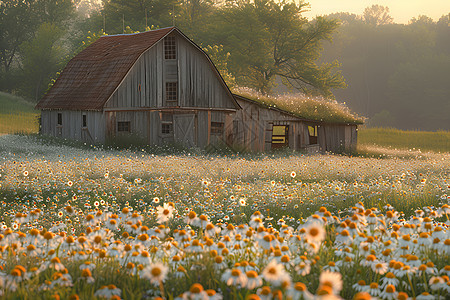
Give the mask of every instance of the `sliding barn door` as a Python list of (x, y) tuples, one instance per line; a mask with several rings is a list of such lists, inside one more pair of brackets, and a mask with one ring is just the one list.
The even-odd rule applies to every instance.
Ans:
[(185, 145), (187, 147), (195, 147), (195, 114), (173, 114), (174, 130), (174, 138), (175, 142)]

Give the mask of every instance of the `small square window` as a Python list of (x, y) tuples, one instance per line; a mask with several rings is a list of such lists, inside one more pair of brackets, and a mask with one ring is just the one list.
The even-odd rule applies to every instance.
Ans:
[(58, 113), (57, 116), (57, 125), (63, 126), (62, 125), (62, 113)]
[(173, 131), (173, 124), (162, 124), (162, 134), (171, 134)]
[(177, 86), (177, 82), (166, 82), (166, 98), (165, 96), (166, 102), (166, 106), (176, 106), (178, 105)]
[(176, 59), (176, 41), (174, 36), (169, 36), (164, 39), (164, 47), (165, 59)]
[(124, 121), (126, 122), (121, 121), (123, 122), (118, 122), (117, 125), (117, 131), (120, 132), (130, 132), (130, 121)]
[(161, 130), (162, 134), (172, 134), (173, 132), (173, 115), (169, 113), (163, 113), (161, 119)]
[(276, 149), (286, 147), (289, 145), (288, 140), (288, 136), (289, 126), (285, 125), (273, 125), (272, 128), (272, 149)]
[(224, 131), (224, 123), (222, 122), (211, 122), (211, 134), (214, 135), (222, 135)]

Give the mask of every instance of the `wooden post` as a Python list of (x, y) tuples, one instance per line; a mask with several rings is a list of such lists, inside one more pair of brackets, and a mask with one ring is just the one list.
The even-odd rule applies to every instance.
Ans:
[(210, 143), (211, 126), (211, 111), (208, 111), (208, 130), (207, 141), (207, 145), (211, 144)]

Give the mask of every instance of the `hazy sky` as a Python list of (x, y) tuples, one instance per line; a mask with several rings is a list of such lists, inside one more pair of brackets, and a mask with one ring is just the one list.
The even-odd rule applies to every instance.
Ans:
[(407, 23), (410, 19), (419, 15), (426, 15), (437, 21), (442, 15), (450, 13), (450, 0), (304, 0), (310, 4), (310, 11), (304, 15), (310, 17), (336, 12), (340, 12), (344, 11), (361, 15), (366, 7), (376, 4), (389, 7), (390, 11), (390, 15), (394, 18), (394, 22), (399, 23)]

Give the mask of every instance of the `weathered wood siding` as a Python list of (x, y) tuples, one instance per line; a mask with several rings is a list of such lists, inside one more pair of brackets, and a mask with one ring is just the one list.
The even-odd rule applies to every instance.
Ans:
[(229, 124), (232, 128), (227, 127), (226, 132), (233, 132), (233, 137), (232, 139), (234, 144), (242, 146), (246, 149), (252, 151), (264, 151), (271, 150), (272, 146), (272, 125), (285, 125), (289, 126), (289, 135), (288, 139), (290, 148), (299, 149), (302, 147), (302, 124), (299, 119), (286, 113), (266, 108), (252, 102), (238, 99), (238, 102), (242, 109), (237, 111), (233, 116), (233, 120)]
[(121, 109), (125, 108), (148, 107), (162, 107), (163, 78), (162, 75), (163, 53), (163, 44), (160, 42), (155, 45), (144, 53), (130, 70), (124, 80), (106, 103), (104, 108), (117, 108)]
[[(230, 117), (225, 121), (225, 115), (231, 113), (238, 108), (228, 90), (224, 85), (205, 54), (194, 45), (176, 32), (172, 32), (176, 39), (177, 60), (165, 60), (164, 55), (164, 40), (160, 41), (142, 55), (131, 69), (123, 81), (105, 105), (106, 115), (106, 128), (109, 137), (118, 137), (117, 122), (130, 121), (131, 128), (130, 133), (145, 139), (149, 144), (156, 145), (171, 143), (182, 143), (189, 147), (195, 146), (203, 148), (210, 144), (218, 143), (225, 140), (225, 133), (211, 135), (211, 122), (232, 123)], [(178, 82), (178, 108), (165, 109), (165, 88), (166, 82)], [(173, 124), (174, 132), (170, 134), (163, 134), (161, 120), (163, 112), (173, 114)], [(198, 106), (202, 110), (195, 110)], [(221, 109), (228, 109), (228, 111), (221, 111)]]
[[(304, 150), (308, 152), (324, 151), (333, 152), (352, 151), (356, 146), (357, 135), (356, 125), (334, 124), (327, 124), (320, 122), (303, 120), (292, 115), (278, 110), (264, 107), (250, 100), (243, 100), (238, 97), (238, 102), (242, 109), (237, 111), (232, 117), (232, 122), (227, 123), (227, 144), (236, 144), (244, 147), (245, 149), (253, 151), (267, 151), (272, 149), (272, 134), (274, 125), (283, 125), (288, 126), (288, 147), (295, 150)], [(317, 126), (317, 144), (310, 145), (310, 140), (308, 126)]]
[[(103, 143), (105, 140), (105, 118), (103, 112), (91, 111), (75, 111), (53, 110), (43, 110), (41, 114), (41, 130), (42, 134), (47, 135), (64, 138), (82, 141), (89, 143)], [(62, 119), (62, 125), (58, 125), (58, 113), (61, 113)], [(86, 127), (82, 127), (83, 117), (84, 113), (86, 116)]]
[(173, 32), (176, 38), (177, 60), (164, 60), (164, 40), (160, 41), (142, 55), (131, 69), (118, 88), (107, 102), (105, 108), (127, 109), (132, 108), (160, 108), (165, 106), (165, 82), (178, 82), (178, 107), (226, 108), (233, 109), (237, 108), (232, 97), (222, 82), (206, 55), (189, 41), (177, 33)]
[[(205, 148), (209, 144), (223, 144), (226, 138), (225, 131), (221, 134), (211, 134), (211, 122), (218, 122), (227, 124), (232, 122), (230, 112), (203, 110), (195, 110), (167, 109), (165, 110), (121, 111), (109, 111), (105, 112), (106, 118), (105, 124), (108, 138), (119, 138), (127, 136), (134, 136), (136, 140), (144, 141), (151, 145), (178, 144), (182, 144), (188, 148), (193, 147)], [(162, 128), (163, 114), (172, 114), (173, 120), (173, 132), (169, 133), (163, 133)], [(118, 132), (118, 122), (130, 122), (130, 132)]]
[(236, 108), (230, 95), (218, 76), (214, 68), (205, 54), (201, 51), (189, 41), (183, 38), (177, 38), (179, 80), (179, 100), (180, 106), (191, 107), (226, 108), (236, 109)]
[(334, 152), (343, 152), (351, 145), (346, 145), (346, 127), (349, 125), (326, 124), (321, 126), (323, 130), (319, 131), (319, 140), (321, 141), (320, 146), (323, 151)]

